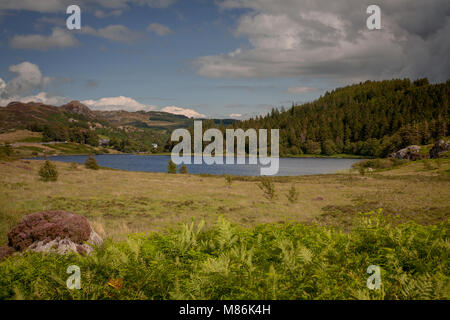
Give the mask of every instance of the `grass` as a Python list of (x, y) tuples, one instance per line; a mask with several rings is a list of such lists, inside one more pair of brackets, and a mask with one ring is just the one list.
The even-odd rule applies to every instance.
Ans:
[(333, 158), (356, 159), (366, 159), (371, 157), (358, 155), (346, 154), (337, 154), (329, 155), (305, 154), (293, 155), (289, 154), (285, 156), (288, 158)]
[[(268, 224), (245, 230), (219, 217), (213, 228), (206, 230), (199, 225), (192, 223), (166, 233), (153, 233), (149, 235), (130, 235), (127, 240), (119, 242), (108, 241), (90, 256), (43, 254), (28, 253), (22, 256), (12, 257), (0, 263), (0, 299), (276, 299), (450, 299), (448, 250), (449, 222), (433, 226), (422, 226), (412, 223), (395, 226), (390, 225), (378, 211), (360, 216), (355, 229), (350, 233), (343, 233), (321, 227), (296, 224)], [(81, 277), (80, 290), (69, 290), (66, 286), (67, 268), (72, 265), (80, 267)], [(379, 290), (369, 290), (367, 268), (374, 265), (380, 268), (381, 286)]]
[[(151, 298), (158, 299), (179, 298), (258, 299), (285, 298), (289, 299), (320, 298), (328, 299), (367, 298), (405, 299), (410, 298), (448, 298), (448, 221), (450, 210), (450, 159), (439, 159), (408, 163), (389, 169), (380, 169), (362, 176), (354, 171), (338, 174), (294, 177), (273, 177), (274, 196), (270, 201), (258, 187), (263, 178), (234, 176), (230, 185), (224, 176), (165, 174), (102, 169), (94, 172), (79, 165), (76, 169), (68, 163), (55, 163), (59, 174), (57, 182), (39, 181), (38, 171), (43, 161), (0, 161), (0, 245), (6, 244), (8, 230), (26, 214), (43, 210), (67, 210), (86, 216), (99, 234), (108, 240), (106, 245), (91, 257), (41, 255), (33, 254), (14, 258), (0, 264), (0, 298)], [(64, 270), (72, 262), (87, 270), (84, 290), (75, 292), (55, 286), (67, 277)], [(381, 293), (367, 292), (365, 285), (367, 263), (380, 265), (389, 279)], [(383, 217), (388, 225), (364, 231), (355, 222), (362, 212), (373, 211), (383, 207)], [(191, 220), (206, 222), (196, 246), (192, 247), (176, 237), (192, 234)], [(213, 238), (219, 232), (218, 221), (229, 221), (234, 227), (228, 231), (228, 241)], [(110, 278), (124, 278), (124, 291), (115, 290), (106, 284)], [(306, 268), (301, 256), (311, 251), (314, 263)], [(294, 183), (298, 200), (290, 203), (287, 196)], [(245, 269), (244, 260), (252, 254), (255, 269)], [(220, 243), (234, 244), (220, 250)], [(297, 261), (290, 270), (289, 258)], [(372, 231), (383, 236), (379, 239), (374, 237)], [(423, 248), (436, 248), (425, 252)]]
[(9, 142), (7, 143), (24, 142), (41, 142), (42, 140), (42, 134), (37, 132), (33, 132), (28, 130), (14, 130), (16, 131), (1, 133), (0, 136), (0, 143)]
[(13, 146), (14, 154), (14, 158), (24, 158), (41, 157), (45, 155), (79, 155), (98, 154), (102, 154), (106, 152), (110, 154), (116, 154), (121, 152), (111, 149), (105, 149), (101, 147), (94, 147), (89, 145), (67, 142), (69, 143), (47, 144), (38, 144), (40, 145), (29, 143), (30, 144), (25, 143), (19, 146)]
[[(208, 226), (212, 225), (219, 215), (235, 223), (248, 227), (263, 223), (275, 223), (298, 222), (308, 224), (318, 223), (348, 228), (348, 221), (358, 212), (383, 208), (387, 214), (400, 216), (424, 224), (437, 223), (448, 217), (450, 210), (450, 176), (447, 172), (450, 168), (450, 160), (442, 159), (439, 169), (435, 161), (429, 160), (434, 169), (424, 171), (422, 163), (418, 162), (387, 171), (376, 172), (362, 176), (354, 173), (327, 175), (270, 178), (274, 183), (275, 197), (271, 200), (266, 199), (263, 191), (258, 188), (261, 178), (235, 176), (230, 187), (224, 176), (188, 175), (170, 175), (162, 173), (131, 172), (116, 170), (88, 170), (81, 166), (74, 170), (69, 163), (55, 163), (59, 174), (58, 182), (46, 183), (39, 180), (38, 171), (43, 161), (28, 161), (0, 162), (0, 243), (6, 243), (6, 231), (23, 216), (36, 211), (55, 209), (68, 210), (85, 215), (96, 225), (101, 226), (105, 236), (122, 240), (128, 233), (139, 232), (161, 231), (170, 226), (188, 222), (193, 218), (206, 221)], [(295, 203), (290, 203), (286, 197), (294, 182), (299, 196)]]

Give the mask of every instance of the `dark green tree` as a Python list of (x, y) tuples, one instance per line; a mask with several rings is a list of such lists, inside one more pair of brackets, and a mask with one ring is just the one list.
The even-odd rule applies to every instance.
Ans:
[(99, 165), (98, 165), (97, 161), (93, 155), (89, 155), (85, 162), (85, 167), (88, 169), (94, 170), (98, 170), (99, 169)]
[(51, 163), (47, 158), (44, 163), (39, 170), (39, 175), (43, 181), (47, 182), (52, 181), (57, 181), (58, 176), (58, 172), (55, 165)]
[(180, 167), (179, 172), (181, 174), (187, 174), (188, 172), (187, 166), (184, 164)]
[(171, 174), (176, 174), (177, 172), (177, 167), (175, 163), (170, 159), (168, 162), (167, 169), (168, 169), (168, 173)]

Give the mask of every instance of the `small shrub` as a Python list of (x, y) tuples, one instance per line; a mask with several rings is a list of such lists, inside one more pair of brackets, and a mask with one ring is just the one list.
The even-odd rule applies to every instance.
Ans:
[(13, 155), (14, 151), (10, 143), (5, 142), (3, 146), (0, 146), (0, 155), (5, 155), (3, 156), (9, 157)]
[(273, 182), (270, 178), (264, 177), (257, 186), (264, 192), (264, 196), (268, 199), (270, 200), (274, 199), (275, 195), (275, 187)]
[(226, 175), (225, 178), (226, 183), (229, 189), (231, 187), (233, 179), (231, 175)]
[(187, 166), (184, 164), (183, 164), (180, 169), (179, 172), (181, 174), (187, 174), (188, 172)]
[(358, 169), (359, 173), (363, 176), (364, 176), (366, 172), (366, 168), (362, 166), (361, 165)]
[(88, 169), (94, 170), (98, 170), (99, 168), (99, 166), (94, 156), (93, 155), (89, 155), (85, 162), (85, 167)]
[(42, 180), (46, 182), (52, 181), (56, 181), (58, 177), (58, 173), (55, 165), (50, 162), (49, 160), (45, 160), (44, 164), (41, 167), (39, 171), (39, 174)]
[(291, 203), (295, 203), (298, 199), (298, 195), (297, 191), (295, 187), (295, 184), (292, 184), (291, 187), (288, 192), (287, 197), (288, 201)]
[(74, 162), (71, 162), (70, 167), (71, 170), (77, 170), (78, 168), (78, 163)]
[(177, 172), (177, 167), (175, 163), (171, 160), (169, 160), (168, 163), (167, 167), (169, 175), (170, 174), (176, 174)]
[(401, 165), (408, 162), (408, 160), (396, 159), (371, 159), (367, 160), (363, 160), (353, 164), (351, 168), (356, 169), (361, 173), (361, 168), (367, 169), (370, 168), (377, 170), (382, 169), (391, 169)]

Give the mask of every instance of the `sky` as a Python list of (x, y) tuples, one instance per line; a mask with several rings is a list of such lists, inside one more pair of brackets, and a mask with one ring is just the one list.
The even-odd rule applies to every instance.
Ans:
[[(381, 12), (381, 30), (369, 30), (365, 22), (369, 18), (366, 7), (375, 3), (358, 0), (81, 0), (0, 0), (0, 107), (12, 101), (35, 101), (59, 106), (76, 99), (97, 110), (158, 110), (195, 117), (244, 119), (265, 114), (273, 108), (311, 101), (338, 87), (369, 80), (428, 77), (431, 82), (443, 82), (450, 78), (450, 2), (446, 0), (376, 0)], [(66, 8), (74, 3), (81, 8), (81, 30), (68, 30)]]

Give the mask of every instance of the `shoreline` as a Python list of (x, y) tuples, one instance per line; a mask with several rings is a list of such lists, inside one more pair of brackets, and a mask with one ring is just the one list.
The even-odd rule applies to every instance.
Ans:
[[(323, 159), (354, 159), (356, 160), (373, 159), (373, 157), (355, 155), (345, 154), (339, 154), (327, 156), (328, 155), (299, 154), (301, 155), (288, 155), (280, 156), (279, 158), (300, 158)], [(100, 155), (125, 155), (148, 156), (169, 156), (172, 154), (168, 152), (166, 153), (106, 153), (92, 154), (94, 157)], [(92, 155), (87, 153), (81, 153), (77, 154), (59, 154), (49, 155), (46, 157), (65, 156), (87, 156)], [(29, 157), (23, 157), (17, 158), (24, 160), (30, 160), (36, 158), (41, 158), (44, 156), (33, 156)], [(246, 159), (250, 156), (246, 155)]]

